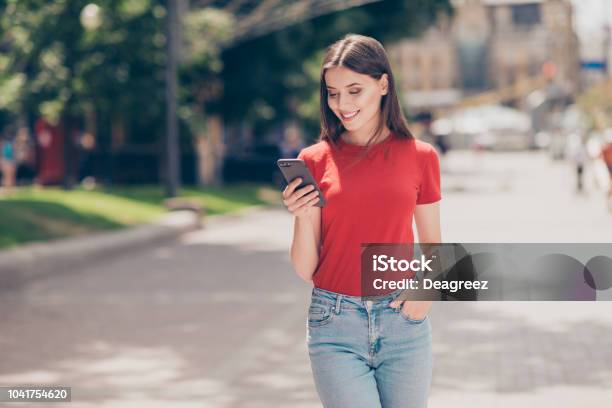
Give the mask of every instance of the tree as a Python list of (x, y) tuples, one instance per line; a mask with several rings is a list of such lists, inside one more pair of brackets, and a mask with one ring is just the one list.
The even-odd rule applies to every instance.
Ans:
[[(162, 119), (164, 49), (163, 20), (165, 10), (160, 1), (150, 0), (99, 0), (95, 4), (80, 0), (69, 0), (61, 2), (49, 2), (37, 0), (4, 1), (0, 24), (5, 45), (1, 57), (0, 87), (11, 89), (10, 98), (0, 108), (15, 115), (24, 115), (31, 124), (39, 116), (63, 124), (65, 135), (70, 135), (85, 118), (97, 122), (89, 124), (99, 131), (98, 143), (105, 149), (111, 151), (121, 144), (126, 129), (135, 128), (135, 139), (150, 143), (156, 140)], [(66, 160), (68, 165), (64, 185), (71, 188), (75, 176), (73, 139), (66, 136)]]
[(600, 131), (608, 128), (612, 128), (612, 79), (607, 80), (607, 81), (594, 86), (582, 94), (578, 99), (578, 105), (587, 116), (591, 122), (591, 126), (595, 129)]
[(373, 2), (361, 6), (335, 12), (304, 21), (275, 32), (243, 42), (223, 51), (224, 68), (222, 76), (225, 85), (221, 107), (226, 119), (229, 123), (247, 120), (264, 129), (275, 123), (290, 119), (295, 119), (306, 124), (310, 134), (316, 134), (319, 126), (318, 93), (319, 70), (324, 48), (344, 35), (353, 32), (375, 37), (383, 43), (390, 43), (402, 38), (417, 35), (436, 20), (439, 14), (452, 12), (448, 0), (400, 0)]

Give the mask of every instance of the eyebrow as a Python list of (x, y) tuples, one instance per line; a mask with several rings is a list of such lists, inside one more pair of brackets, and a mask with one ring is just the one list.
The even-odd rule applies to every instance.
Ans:
[[(352, 83), (346, 86), (346, 88), (350, 87), (354, 85), (363, 85), (359, 83), (354, 82), (356, 83)], [(332, 89), (336, 89), (336, 88), (329, 86), (327, 86), (327, 88)]]

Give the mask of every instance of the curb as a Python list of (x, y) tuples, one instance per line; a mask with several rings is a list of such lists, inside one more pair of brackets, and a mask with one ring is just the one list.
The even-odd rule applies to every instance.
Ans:
[(97, 260), (114, 256), (133, 251), (155, 243), (171, 240), (186, 232), (197, 230), (202, 227), (202, 222), (194, 211), (172, 211), (151, 224), (142, 225), (111, 232), (101, 232), (82, 237), (73, 237), (60, 239), (49, 242), (33, 243), (0, 252), (0, 291), (19, 287), (31, 280), (67, 271)]
[(231, 223), (250, 215), (250, 214), (277, 208), (281, 208), (283, 206), (266, 204), (264, 205), (256, 205), (247, 207), (241, 210), (238, 210), (228, 214), (212, 215), (206, 216), (203, 220), (203, 225), (206, 229), (206, 227), (214, 227), (222, 225), (226, 223)]

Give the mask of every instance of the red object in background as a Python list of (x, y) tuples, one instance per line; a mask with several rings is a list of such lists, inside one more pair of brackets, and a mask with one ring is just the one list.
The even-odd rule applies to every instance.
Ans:
[(542, 73), (546, 79), (552, 79), (555, 77), (557, 73), (557, 69), (556, 64), (551, 61), (546, 61), (542, 66)]
[(603, 145), (601, 153), (602, 153), (602, 157), (607, 166), (610, 168), (612, 167), (612, 142), (607, 143)]
[(36, 140), (38, 148), (38, 168), (37, 181), (42, 184), (56, 184), (61, 182), (63, 178), (65, 170), (64, 161), (64, 137), (61, 126), (53, 126), (43, 118), (39, 118), (35, 125)]

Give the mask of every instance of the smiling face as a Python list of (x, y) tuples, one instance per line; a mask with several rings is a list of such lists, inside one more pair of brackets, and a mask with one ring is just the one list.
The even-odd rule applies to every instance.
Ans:
[(358, 73), (342, 66), (336, 66), (325, 70), (325, 81), (327, 88), (327, 102), (329, 107), (339, 119), (346, 130), (350, 132), (373, 131), (378, 122), (382, 96), (387, 94), (388, 84), (387, 75), (383, 74), (379, 80), (363, 74)]

